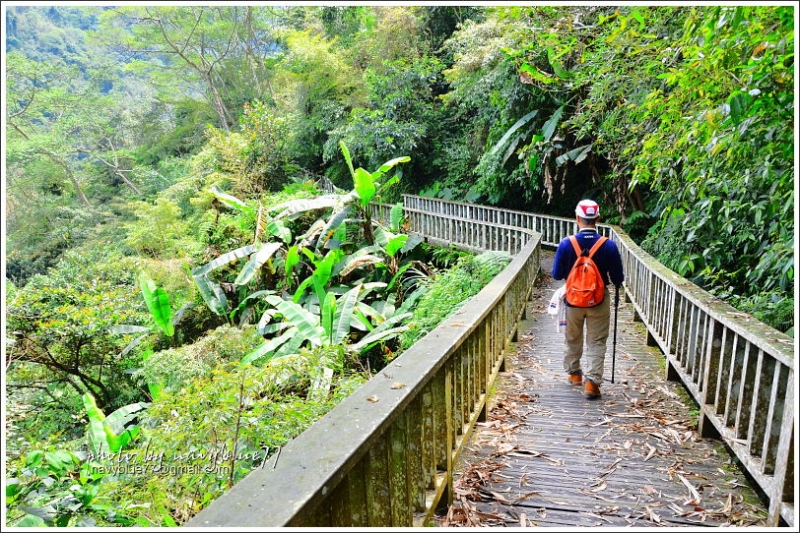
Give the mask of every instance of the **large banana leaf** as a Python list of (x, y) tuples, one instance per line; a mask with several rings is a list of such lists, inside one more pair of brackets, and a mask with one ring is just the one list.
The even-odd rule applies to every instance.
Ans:
[(220, 256), (206, 264), (192, 271), (193, 276), (204, 275), (216, 269), (224, 266), (236, 260), (245, 258), (257, 250), (257, 245), (248, 245), (228, 252)]
[(246, 204), (241, 200), (220, 190), (215, 184), (209, 190), (214, 196), (227, 206), (240, 211), (251, 216), (255, 214), (255, 210)]
[(570, 160), (574, 161), (576, 165), (577, 164), (583, 161), (588, 155), (593, 145), (591, 142), (590, 144), (579, 147), (569, 151), (557, 157), (555, 161), (557, 165), (561, 165), (566, 162)]
[(323, 344), (325, 332), (320, 323), (320, 317), (311, 313), (301, 306), (291, 301), (282, 301), (276, 307), (286, 320), (296, 327), (299, 335), (308, 340), (315, 346), (319, 346)]
[(94, 397), (88, 393), (84, 393), (82, 397), (85, 410), (89, 419), (89, 425), (87, 432), (90, 447), (92, 451), (96, 456), (103, 455), (107, 456), (112, 453), (111, 444), (117, 436), (104, 424), (105, 416), (96, 404)]
[(291, 242), (292, 238), (292, 234), (290, 229), (285, 225), (283, 221), (269, 218), (266, 225), (268, 231), (273, 235), (277, 237), (287, 244)]
[(304, 248), (313, 244), (315, 240), (318, 240), (318, 236), (323, 230), (326, 224), (326, 222), (322, 219), (318, 219), (312, 224), (306, 232), (300, 237), (298, 245), (300, 248)]
[(355, 169), (354, 180), (354, 189), (358, 194), (362, 208), (366, 208), (369, 204), (375, 194), (376, 190), (375, 181), (372, 174), (362, 168)]
[(412, 317), (412, 313), (400, 313), (386, 320), (371, 331), (355, 344), (350, 347), (358, 353), (360, 353), (376, 343), (390, 339), (395, 337), (399, 334), (408, 329), (407, 325), (392, 327), (397, 324)]
[(542, 127), (542, 134), (544, 141), (548, 142), (552, 137), (554, 133), (563, 114), (565, 107), (563, 104), (562, 106), (558, 108)]
[(139, 433), (140, 429), (136, 426), (125, 428), (125, 424), (133, 420), (138, 412), (146, 408), (150, 404), (139, 402), (124, 406), (116, 410), (106, 417), (96, 404), (94, 397), (88, 393), (84, 393), (82, 398), (89, 422), (88, 434), (90, 446), (95, 454), (107, 454), (116, 453), (125, 448), (130, 441)]
[(271, 210), (280, 212), (273, 218), (277, 220), (285, 218), (293, 219), (305, 212), (329, 208), (335, 208), (342, 204), (342, 198), (338, 195), (324, 195), (313, 198), (294, 200), (280, 204), (272, 208)]
[(292, 269), (300, 262), (300, 258), (299, 253), (298, 246), (290, 246), (286, 254), (284, 267), (287, 281), (287, 285), (290, 278)]
[(396, 233), (400, 232), (400, 224), (403, 218), (403, 203), (398, 203), (393, 205), (390, 211), (390, 230)]
[(337, 344), (345, 340), (349, 334), (354, 311), (359, 295), (362, 286), (359, 284), (340, 297), (339, 301), (333, 321), (331, 340), (331, 344)]
[(237, 285), (246, 285), (252, 279), (255, 274), (281, 247), (281, 243), (268, 243), (263, 245), (255, 252), (239, 274), (234, 282)]
[(152, 279), (144, 273), (141, 273), (139, 277), (140, 286), (146, 305), (157, 326), (169, 337), (174, 336), (174, 327), (172, 321), (172, 312), (169, 297), (166, 291), (160, 287), (157, 287)]
[(107, 416), (104, 423), (110, 428), (112, 432), (118, 434), (122, 433), (126, 430), (125, 426), (137, 417), (139, 412), (147, 408), (151, 404), (144, 402), (138, 402), (126, 405), (119, 408)]
[(316, 250), (320, 250), (331, 238), (335, 232), (340, 226), (350, 215), (351, 208), (349, 206), (330, 217), (321, 232), (321, 236), (317, 241), (315, 247)]
[(371, 255), (366, 255), (364, 256), (356, 257), (344, 264), (339, 272), (340, 277), (346, 276), (354, 270), (361, 267), (372, 265), (376, 265), (384, 263), (384, 259), (380, 257)]
[(538, 110), (535, 110), (528, 113), (518, 120), (501, 138), (494, 146), (490, 151), (490, 154), (493, 154), (499, 150), (517, 130), (534, 117), (538, 112)]
[(425, 240), (421, 235), (413, 234), (408, 236), (406, 243), (400, 251), (403, 253), (408, 253)]
[(351, 174), (351, 176), (355, 176), (355, 171), (352, 163), (352, 159), (349, 151), (344, 142), (340, 140), (339, 143), (340, 148), (347, 164)]
[(330, 291), (326, 296), (320, 310), (321, 324), (326, 336), (330, 343), (333, 343), (334, 334), (333, 329), (334, 317), (336, 313), (336, 295)]
[(198, 288), (201, 295), (211, 311), (221, 316), (227, 313), (227, 299), (220, 285), (212, 281), (204, 274), (194, 274), (193, 278)]
[(401, 234), (392, 236), (387, 244), (386, 248), (386, 252), (390, 257), (394, 257), (405, 245), (408, 239), (408, 235)]
[(408, 162), (411, 160), (409, 156), (401, 156), (388, 161), (381, 165), (378, 170), (381, 174), (385, 174), (389, 170), (398, 164)]
[(253, 351), (248, 354), (242, 359), (240, 364), (243, 365), (260, 359), (266, 357), (271, 360), (272, 357), (267, 357), (275, 354), (274, 353), (280, 346), (289, 341), (292, 337), (296, 335), (296, 329), (291, 328), (280, 336), (267, 341)]

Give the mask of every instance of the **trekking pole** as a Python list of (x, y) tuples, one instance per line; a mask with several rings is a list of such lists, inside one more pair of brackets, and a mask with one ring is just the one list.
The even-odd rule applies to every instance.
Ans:
[(615, 357), (616, 351), (617, 330), (618, 316), (619, 294), (619, 287), (615, 285), (615, 305), (614, 326), (614, 330), (612, 348), (612, 366), (611, 383), (614, 384)]

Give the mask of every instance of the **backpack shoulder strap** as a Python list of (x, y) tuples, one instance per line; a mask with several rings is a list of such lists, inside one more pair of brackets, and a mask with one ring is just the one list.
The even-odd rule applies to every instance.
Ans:
[(579, 258), (580, 257), (582, 252), (577, 241), (577, 238), (573, 235), (569, 237), (569, 238), (577, 257)]
[(608, 239), (608, 238), (604, 236), (600, 236), (598, 240), (590, 250), (588, 256), (590, 258), (592, 258), (595, 253)]

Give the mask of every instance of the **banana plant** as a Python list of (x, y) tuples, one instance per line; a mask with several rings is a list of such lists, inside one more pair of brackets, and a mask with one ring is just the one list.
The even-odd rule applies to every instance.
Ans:
[(133, 441), (140, 432), (140, 428), (135, 425), (127, 426), (137, 415), (141, 411), (150, 405), (143, 402), (133, 403), (117, 409), (106, 417), (102, 411), (96, 404), (94, 397), (88, 393), (84, 393), (82, 397), (89, 423), (87, 434), (91, 451), (97, 457), (107, 457), (124, 449)]
[[(368, 308), (368, 314), (374, 317), (379, 313), (358, 299), (372, 289), (364, 290), (363, 284), (358, 284), (337, 299), (335, 294), (331, 292), (327, 293), (322, 301), (319, 314), (312, 313), (296, 302), (284, 300), (277, 296), (268, 296), (267, 301), (275, 307), (266, 311), (258, 325), (258, 331), (263, 334), (277, 334), (255, 350), (244, 357), (240, 364), (245, 364), (257, 361), (265, 362), (295, 355), (304, 344), (312, 346), (323, 346), (343, 343), (347, 349), (359, 354), (368, 349), (376, 343), (385, 341), (395, 337), (408, 327), (399, 324), (411, 316), (410, 312), (398, 313), (388, 318), (380, 316), (380, 323), (373, 325), (366, 316), (363, 309)], [(366, 320), (369, 325), (368, 332), (354, 344), (347, 343), (353, 325)], [(279, 322), (271, 322), (278, 317), (283, 319)]]

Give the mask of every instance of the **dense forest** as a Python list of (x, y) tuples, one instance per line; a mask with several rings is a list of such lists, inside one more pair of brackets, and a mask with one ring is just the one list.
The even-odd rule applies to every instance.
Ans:
[(302, 431), (487, 283), (509, 260), (504, 256), (433, 247), (404, 232), (403, 212), (395, 206), (388, 221), (373, 220), (370, 202), (396, 205), (402, 194), (416, 194), (569, 217), (581, 197), (600, 202), (604, 222), (617, 224), (663, 264), (745, 313), (794, 336), (795, 14), (792, 6), (340, 6), (186, 6), (5, 7), (5, 214), (4, 307), (6, 486), (7, 525), (180, 525)]

